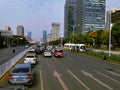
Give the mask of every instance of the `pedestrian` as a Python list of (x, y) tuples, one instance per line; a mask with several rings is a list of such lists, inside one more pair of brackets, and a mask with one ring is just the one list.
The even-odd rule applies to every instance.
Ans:
[(106, 60), (106, 55), (107, 54), (103, 53), (103, 60)]
[(15, 49), (13, 49), (12, 52), (15, 53)]

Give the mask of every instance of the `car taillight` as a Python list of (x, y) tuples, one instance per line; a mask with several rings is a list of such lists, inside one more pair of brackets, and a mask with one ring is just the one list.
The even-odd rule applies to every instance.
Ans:
[(32, 74), (28, 74), (28, 77), (31, 78), (34, 76)]
[(11, 79), (12, 77), (12, 75), (10, 73), (8, 76), (8, 79)]

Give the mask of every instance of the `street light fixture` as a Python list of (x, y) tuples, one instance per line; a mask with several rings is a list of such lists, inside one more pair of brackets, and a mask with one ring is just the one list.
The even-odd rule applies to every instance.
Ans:
[(109, 58), (111, 55), (111, 12), (109, 7)]
[[(109, 16), (109, 49), (108, 54), (109, 52), (109, 58), (111, 55), (111, 10), (109, 6), (105, 6), (107, 7), (109, 11), (108, 10)], [(101, 4), (99, 5), (103, 5), (105, 4)]]
[(109, 54), (109, 58), (111, 55), (111, 11), (110, 7), (106, 6), (107, 7), (109, 11), (108, 10), (109, 18), (109, 53), (108, 51)]
[[(74, 31), (75, 31), (75, 27), (80, 26), (80, 24), (77, 25), (70, 25), (70, 26), (72, 26), (73, 29), (73, 40), (72, 40), (72, 43), (74, 43)], [(68, 24), (69, 25), (69, 24)]]

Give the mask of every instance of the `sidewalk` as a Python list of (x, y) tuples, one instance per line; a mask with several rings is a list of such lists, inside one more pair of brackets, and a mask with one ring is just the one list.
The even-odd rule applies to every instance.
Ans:
[[(89, 50), (97, 52), (100, 52), (103, 53), (101, 52), (108, 53), (110, 52), (108, 51), (104, 50), (93, 49), (89, 49)], [(110, 51), (111, 54), (114, 55), (120, 56), (118, 55), (120, 55), (120, 51)]]

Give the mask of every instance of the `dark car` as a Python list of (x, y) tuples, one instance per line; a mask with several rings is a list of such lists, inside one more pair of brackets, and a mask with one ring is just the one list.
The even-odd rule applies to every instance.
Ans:
[(54, 52), (54, 56), (57, 57), (63, 57), (63, 50), (59, 49), (56, 49)]
[(12, 71), (8, 76), (8, 82), (11, 84), (19, 84), (28, 85), (32, 85), (33, 81), (33, 72), (31, 66), (31, 64), (18, 64), (16, 65), (15, 65)]
[(38, 54), (42, 54), (44, 52), (45, 48), (43, 47), (38, 47), (35, 49), (35, 53)]

